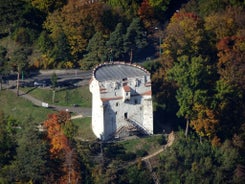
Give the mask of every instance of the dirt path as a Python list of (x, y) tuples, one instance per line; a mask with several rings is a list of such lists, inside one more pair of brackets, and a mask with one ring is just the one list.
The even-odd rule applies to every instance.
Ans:
[(147, 156), (142, 158), (141, 161), (142, 159), (143, 163), (144, 161), (148, 169), (151, 173), (151, 175), (153, 179), (155, 184), (160, 184), (160, 182), (157, 176), (157, 173), (153, 170), (152, 165), (150, 161), (150, 159), (154, 157), (162, 152), (168, 147), (170, 147), (173, 143), (175, 138), (173, 130), (168, 136), (168, 140), (166, 145), (164, 145), (164, 147), (157, 151)]
[(164, 151), (167, 147), (170, 147), (173, 143), (175, 138), (173, 130), (168, 136), (168, 141), (166, 145), (164, 145), (164, 147), (153, 153), (147, 156), (142, 158), (142, 161), (144, 161), (153, 157), (159, 154)]

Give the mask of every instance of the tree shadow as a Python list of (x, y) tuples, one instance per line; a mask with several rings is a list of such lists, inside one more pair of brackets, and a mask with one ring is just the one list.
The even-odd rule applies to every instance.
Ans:
[(38, 87), (34, 87), (28, 90), (28, 91), (23, 94), (23, 95), (28, 94), (37, 88)]

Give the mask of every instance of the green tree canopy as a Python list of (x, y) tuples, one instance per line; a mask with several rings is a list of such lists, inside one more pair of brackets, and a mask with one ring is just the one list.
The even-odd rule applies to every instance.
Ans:
[(128, 27), (124, 36), (124, 51), (129, 55), (129, 59), (132, 63), (133, 56), (133, 52), (137, 54), (137, 52), (147, 46), (147, 37), (146, 32), (143, 27), (141, 23), (140, 18), (134, 18)]
[[(16, 121), (9, 118), (5, 117), (4, 112), (0, 110), (0, 168), (3, 168), (7, 165), (14, 159), (16, 146), (15, 138), (15, 134), (16, 132), (14, 130), (15, 126), (17, 126), (17, 122)], [(0, 178), (3, 177), (4, 173), (1, 173), (1, 169), (0, 170)]]
[(67, 0), (30, 0), (32, 5), (36, 8), (46, 13), (53, 12), (54, 10), (62, 8), (67, 2)]
[(88, 52), (84, 59), (86, 63), (85, 64), (89, 62), (91, 65), (91, 66), (96, 64), (99, 63), (104, 62), (108, 60), (108, 57), (110, 50), (106, 48), (106, 41), (104, 37), (103, 36), (102, 32), (97, 32), (89, 41), (88, 47), (87, 48), (87, 52)]
[(125, 33), (124, 27), (122, 23), (118, 23), (115, 29), (110, 35), (110, 37), (106, 44), (106, 45), (109, 50), (110, 58), (108, 59), (113, 60), (122, 60), (123, 58), (124, 51), (123, 46), (124, 43), (123, 36)]
[(177, 135), (177, 137), (174, 143), (170, 148), (163, 152), (161, 159), (161, 163), (160, 167), (158, 171), (161, 179), (161, 183), (195, 183), (201, 181), (204, 183), (234, 183), (233, 177), (235, 168), (238, 163), (239, 157), (238, 150), (232, 145), (230, 141), (226, 141), (219, 147), (214, 148), (208, 141), (204, 141), (200, 145), (198, 138), (192, 135), (188, 138), (184, 137), (183, 133)]
[(3, 34), (8, 34), (12, 32), (19, 26), (23, 23), (24, 19), (23, 18), (23, 10), (25, 5), (24, 1), (15, 0), (11, 1), (5, 0), (1, 0), (0, 3), (0, 10), (1, 8), (0, 15), (1, 19), (0, 20), (0, 35)]
[(7, 56), (7, 49), (5, 47), (1, 46), (0, 47), (0, 84), (1, 82), (0, 91), (2, 87), (2, 77), (6, 74), (8, 73), (8, 69), (9, 69), (7, 61), (8, 61)]
[(188, 120), (192, 120), (195, 116), (194, 105), (197, 104), (201, 104), (205, 106), (208, 105), (209, 97), (209, 86), (208, 86), (210, 79), (210, 69), (208, 66), (208, 60), (201, 57), (193, 57), (191, 58), (187, 56), (179, 57), (178, 61), (174, 62), (174, 66), (168, 71), (168, 75), (170, 79), (176, 81), (178, 87), (176, 96), (179, 106), (179, 110), (177, 113), (178, 116), (183, 117), (187, 120), (187, 129), (188, 127)]
[(48, 161), (48, 149), (46, 141), (43, 138), (42, 132), (39, 131), (36, 125), (32, 122), (30, 118), (29, 119), (25, 124), (24, 122), (21, 126), (21, 130), (19, 132), (17, 139), (18, 146), (16, 152), (17, 150), (17, 154), (15, 160), (11, 165), (15, 167), (14, 168), (15, 175), (13, 179), (16, 181), (28, 182), (32, 182), (37, 183), (45, 180), (45, 177), (47, 173), (48, 169), (47, 163)]

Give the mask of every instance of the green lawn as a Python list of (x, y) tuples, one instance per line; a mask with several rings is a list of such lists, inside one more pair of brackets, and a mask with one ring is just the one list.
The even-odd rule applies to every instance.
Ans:
[(85, 118), (81, 118), (72, 120), (73, 123), (77, 126), (78, 126), (78, 131), (77, 138), (82, 140), (84, 141), (88, 141), (86, 140), (91, 141), (96, 139), (96, 138), (92, 131), (91, 122), (91, 117), (87, 117)]
[[(46, 120), (47, 119), (47, 115), (56, 112), (54, 111), (46, 108), (40, 107), (34, 105), (29, 101), (23, 98), (19, 97), (16, 96), (16, 93), (7, 90), (4, 90), (0, 91), (0, 110), (3, 110), (6, 116), (10, 116), (15, 119), (19, 121), (24, 121), (30, 117), (36, 122), (40, 123)], [(78, 138), (85, 140), (95, 140), (96, 138), (93, 133), (91, 127), (91, 117), (87, 117), (89, 118), (81, 118), (72, 120), (73, 123), (78, 126)], [(33, 90), (30, 94), (37, 97), (40, 96), (44, 97), (48, 91), (47, 89), (42, 89), (36, 88), (38, 89)], [(68, 92), (74, 95), (78, 92), (78, 89), (72, 89), (72, 90)], [(22, 88), (27, 91), (31, 89), (29, 88), (30, 89), (25, 88)], [(59, 95), (63, 94), (60, 90)], [(82, 98), (81, 99), (85, 98), (86, 100), (86, 96)], [(82, 103), (78, 104), (82, 106)], [(83, 94), (84, 93), (80, 93), (79, 95)], [(89, 88), (84, 88), (87, 89)], [(73, 100), (75, 99), (74, 97)]]
[[(83, 86), (81, 87), (80, 87), (72, 89), (57, 89), (55, 95), (55, 103), (56, 105), (65, 106), (72, 106), (75, 104), (82, 107), (91, 107), (92, 96), (89, 90), (89, 86)], [(29, 94), (38, 99), (47, 103), (52, 104), (52, 99), (53, 91), (49, 88), (30, 88), (24, 87), (26, 88), (21, 88), (21, 90)]]
[(37, 122), (41, 122), (47, 119), (47, 115), (54, 112), (53, 110), (41, 107), (38, 107), (32, 104), (31, 102), (24, 99), (16, 96), (16, 93), (7, 90), (3, 90), (1, 91), (0, 92), (0, 110), (3, 110), (6, 115), (9, 116), (10, 116), (17, 120), (22, 121), (30, 117), (36, 121)]
[(161, 135), (151, 135), (153, 136), (148, 136), (143, 138), (139, 138), (127, 140), (120, 142), (121, 145), (125, 148), (126, 152), (136, 152), (138, 150), (143, 150), (150, 154), (158, 150), (162, 147), (158, 142), (158, 141), (161, 137)]

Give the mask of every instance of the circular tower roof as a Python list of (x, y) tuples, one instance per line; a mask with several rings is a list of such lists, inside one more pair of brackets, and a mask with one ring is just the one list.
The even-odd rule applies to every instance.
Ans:
[(98, 66), (93, 70), (93, 75), (98, 81), (102, 82), (108, 80), (121, 80), (127, 78), (138, 77), (148, 75), (150, 75), (150, 73), (145, 69), (138, 65), (121, 62), (114, 62), (112, 63), (105, 63)]

